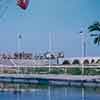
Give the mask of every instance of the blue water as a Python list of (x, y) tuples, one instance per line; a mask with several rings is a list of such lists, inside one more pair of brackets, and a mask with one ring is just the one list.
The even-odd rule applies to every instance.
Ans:
[[(100, 89), (98, 88), (89, 88), (73, 87), (61, 87), (57, 86), (59, 87), (55, 86), (57, 87), (51, 86), (46, 87), (48, 88), (37, 88), (32, 91), (18, 92), (17, 93), (11, 92), (0, 92), (0, 100), (100, 100)], [(83, 96), (82, 94), (83, 92)]]

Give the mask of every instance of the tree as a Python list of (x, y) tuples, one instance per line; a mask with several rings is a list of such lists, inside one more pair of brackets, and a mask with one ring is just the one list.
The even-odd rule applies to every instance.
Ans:
[(97, 20), (97, 22), (95, 22), (91, 25), (88, 27), (89, 32), (93, 32), (97, 31), (99, 33), (93, 33), (89, 36), (94, 37), (94, 44), (100, 45), (100, 24)]

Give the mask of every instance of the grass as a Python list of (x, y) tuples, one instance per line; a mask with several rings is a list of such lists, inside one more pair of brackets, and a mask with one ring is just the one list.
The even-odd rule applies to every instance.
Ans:
[(100, 75), (100, 68), (85, 68), (84, 73), (86, 75)]
[[(50, 68), (50, 71), (49, 68), (37, 68), (35, 69), (34, 69), (32, 73), (37, 74), (35, 73), (40, 74), (62, 74), (75, 75), (81, 75), (82, 71), (82, 69), (80, 68)], [(84, 68), (84, 75), (100, 75), (100, 68)]]
[(81, 68), (67, 68), (67, 70), (66, 74), (77, 75), (81, 75)]
[[(81, 75), (82, 71), (82, 70), (81, 66), (80, 68), (68, 68), (60, 67), (58, 68), (54, 67), (56, 68), (52, 67), (50, 69), (46, 67), (31, 68), (26, 67), (28, 68), (20, 68), (19, 74), (62, 74), (75, 75)], [(100, 68), (84, 68), (84, 75), (100, 75)], [(11, 73), (11, 72), (9, 69), (7, 72), (5, 71), (2, 72), (6, 74), (7, 73)]]

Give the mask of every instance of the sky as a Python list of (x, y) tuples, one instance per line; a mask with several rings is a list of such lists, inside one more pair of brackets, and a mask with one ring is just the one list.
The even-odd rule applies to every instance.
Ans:
[[(26, 10), (22, 10), (21, 8), (16, 5), (16, 0), (8, 0), (10, 1), (5, 3), (5, 1), (9, 1), (7, 0), (1, 0), (0, 3), (0, 11), (1, 9), (0, 16), (0, 52), (15, 52), (19, 50), (19, 49), (26, 52), (30, 52), (34, 53), (45, 52), (49, 50), (50, 50), (49, 45), (49, 38), (51, 33), (51, 41), (52, 39), (51, 46), (51, 51), (63, 51), (66, 57), (81, 56), (82, 52), (81, 47), (81, 38), (79, 33), (81, 29), (82, 30), (83, 30), (85, 34), (86, 45), (87, 51), (87, 56), (100, 56), (100, 46), (94, 45), (93, 42), (93, 38), (90, 37), (90, 33), (88, 33), (87, 27), (93, 23), (95, 21), (100, 21), (100, 15), (99, 11), (100, 7), (100, 0), (30, 0), (29, 6)], [(18, 40), (18, 34), (22, 34), (22, 40)], [(5, 11), (6, 6), (8, 6), (8, 7)]]

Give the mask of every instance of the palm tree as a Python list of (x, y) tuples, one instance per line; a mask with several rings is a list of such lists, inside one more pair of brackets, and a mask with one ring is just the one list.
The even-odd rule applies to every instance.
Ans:
[[(96, 31), (100, 32), (100, 24), (97, 20), (97, 22), (95, 22), (91, 25), (88, 27), (89, 32), (93, 32)], [(94, 37), (94, 44), (100, 45), (100, 33), (96, 33), (89, 35), (92, 37)]]

